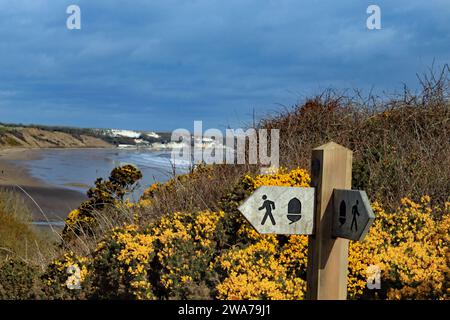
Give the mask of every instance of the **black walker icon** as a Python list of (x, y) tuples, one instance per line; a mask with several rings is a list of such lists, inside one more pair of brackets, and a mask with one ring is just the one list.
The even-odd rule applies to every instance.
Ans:
[(351, 231), (353, 230), (353, 226), (355, 226), (355, 231), (359, 230), (358, 229), (357, 222), (357, 216), (360, 216), (360, 214), (358, 210), (358, 206), (359, 202), (360, 201), (356, 200), (356, 204), (352, 207), (352, 216), (353, 216), (351, 224)]
[(263, 205), (257, 210), (261, 210), (266, 209), (266, 210), (265, 214), (261, 223), (261, 225), (264, 225), (266, 221), (267, 217), (269, 217), (273, 225), (277, 225), (276, 224), (275, 220), (272, 214), (272, 210), (275, 210), (275, 204), (273, 201), (267, 200), (267, 196), (265, 195), (263, 195), (262, 199), (264, 200)]

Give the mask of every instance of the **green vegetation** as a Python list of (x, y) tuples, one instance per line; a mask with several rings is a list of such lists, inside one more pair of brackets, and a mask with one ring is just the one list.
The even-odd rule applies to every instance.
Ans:
[(45, 131), (57, 132), (61, 132), (69, 134), (73, 136), (82, 136), (80, 135), (97, 136), (97, 130), (88, 128), (81, 128), (62, 126), (49, 126), (34, 124), (30, 124), (26, 125), (22, 124), (14, 124), (0, 123), (0, 128), (4, 128), (4, 130), (13, 131), (18, 131), (23, 128), (30, 128), (39, 129)]
[[(84, 129), (65, 127), (56, 127), (32, 125), (0, 124), (0, 147), (29, 147), (29, 141), (27, 141), (26, 136), (31, 136), (31, 139), (50, 147), (63, 147), (65, 146), (60, 139), (52, 139), (50, 134), (54, 133), (65, 134), (74, 140), (82, 143), (84, 142), (82, 136), (88, 136), (99, 139), (104, 138), (100, 133), (92, 129)], [(29, 130), (40, 130), (37, 132), (33, 132)]]
[(55, 252), (55, 244), (50, 240), (48, 236), (36, 229), (31, 224), (31, 215), (22, 198), (17, 194), (8, 190), (0, 190), (0, 299), (35, 299), (41, 296), (39, 275)]
[(11, 191), (5, 190), (0, 190), (0, 260), (4, 260), (11, 257), (16, 258), (20, 258), (26, 261), (39, 261), (46, 252), (48, 244), (45, 236), (42, 234), (31, 225), (31, 215), (21, 196)]
[(35, 299), (42, 298), (42, 293), (39, 288), (43, 286), (37, 276), (40, 272), (39, 268), (32, 263), (15, 258), (8, 258), (0, 263), (0, 299), (5, 300), (12, 300)]

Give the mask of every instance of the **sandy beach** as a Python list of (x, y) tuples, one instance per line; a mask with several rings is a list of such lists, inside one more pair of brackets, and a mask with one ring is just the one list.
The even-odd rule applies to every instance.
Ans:
[[(0, 188), (13, 190), (23, 195), (33, 214), (34, 221), (45, 221), (48, 219), (54, 221), (60, 221), (64, 219), (71, 210), (79, 206), (80, 203), (86, 199), (86, 196), (80, 192), (53, 186), (31, 176), (26, 168), (14, 163), (15, 160), (28, 159), (33, 156), (29, 149), (0, 149)], [(42, 213), (41, 209), (45, 213), (45, 217)]]

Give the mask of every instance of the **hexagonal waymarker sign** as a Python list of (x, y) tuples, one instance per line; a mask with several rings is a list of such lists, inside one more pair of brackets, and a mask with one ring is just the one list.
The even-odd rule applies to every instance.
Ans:
[(262, 186), (255, 191), (238, 209), (260, 234), (302, 234), (309, 235), (313, 234), (314, 214), (314, 188), (289, 187), (273, 186)]
[(375, 215), (371, 207), (369, 200), (365, 191), (353, 190), (335, 189), (333, 193), (333, 206), (334, 210), (333, 223), (333, 236), (358, 241), (362, 241), (367, 233), (375, 218)]

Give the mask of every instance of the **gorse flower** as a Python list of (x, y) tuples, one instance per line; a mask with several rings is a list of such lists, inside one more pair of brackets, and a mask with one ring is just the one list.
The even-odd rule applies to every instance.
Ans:
[[(154, 255), (153, 243), (154, 237), (148, 233), (140, 231), (138, 226), (134, 225), (129, 225), (123, 228), (117, 228), (112, 231), (109, 237), (99, 243), (94, 254), (93, 263), (94, 274), (93, 279), (94, 286), (100, 289), (99, 291), (114, 289), (116, 295), (127, 298), (150, 299), (154, 297), (151, 284), (148, 278), (149, 265)], [(106, 273), (102, 272), (105, 267), (114, 270)]]
[[(99, 298), (168, 299), (210, 298), (227, 299), (303, 299), (305, 294), (308, 244), (307, 236), (298, 235), (288, 236), (258, 234), (236, 209), (241, 202), (257, 188), (264, 185), (308, 187), (311, 179), (306, 171), (300, 168), (292, 170), (281, 169), (276, 173), (265, 175), (245, 176), (232, 192), (224, 196), (220, 204), (223, 210), (215, 211), (174, 212), (164, 215), (155, 221), (144, 226), (133, 224), (111, 230), (99, 243), (91, 257), (85, 258), (68, 255), (50, 265), (46, 280), (49, 287), (62, 286), (67, 276), (64, 268), (71, 263), (77, 263), (82, 271), (83, 290), (91, 290), (85, 296)], [(349, 248), (348, 297), (352, 299), (362, 298), (399, 299), (449, 299), (449, 279), (450, 203), (443, 207), (431, 206), (431, 198), (424, 195), (419, 202), (404, 198), (395, 212), (385, 212), (382, 204), (375, 201), (372, 205), (377, 217), (368, 234), (363, 242), (351, 242)], [(370, 265), (381, 269), (381, 290), (368, 290), (367, 285), (367, 271)], [(151, 186), (138, 205), (151, 205), (153, 197), (162, 189), (174, 188), (174, 181)], [(69, 215), (68, 220), (80, 220), (79, 211), (75, 210)], [(191, 175), (208, 174), (208, 168), (201, 168), (200, 172), (194, 171)], [(188, 174), (178, 179), (190, 179)], [(132, 208), (134, 204), (124, 204)]]

